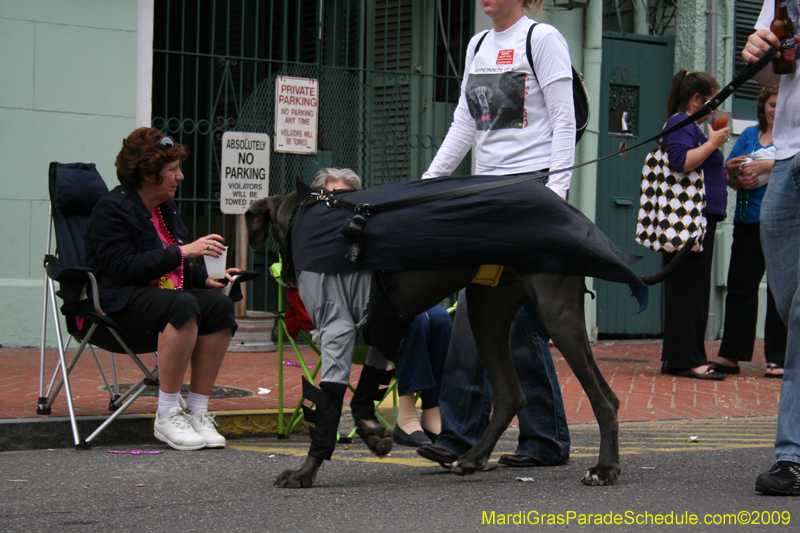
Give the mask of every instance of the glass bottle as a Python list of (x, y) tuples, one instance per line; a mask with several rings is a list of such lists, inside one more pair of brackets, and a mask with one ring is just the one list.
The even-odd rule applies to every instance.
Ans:
[(772, 23), (770, 29), (778, 38), (781, 42), (781, 46), (778, 51), (781, 57), (776, 57), (773, 61), (772, 67), (775, 74), (789, 74), (794, 72), (795, 68), (795, 51), (794, 26), (792, 21), (788, 14), (788, 2), (791, 0), (775, 0), (775, 15)]

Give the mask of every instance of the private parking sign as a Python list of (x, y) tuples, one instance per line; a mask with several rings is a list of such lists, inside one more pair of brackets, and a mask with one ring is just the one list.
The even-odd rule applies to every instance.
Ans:
[(287, 77), (277, 77), (276, 84), (274, 135), (275, 147), (276, 152), (303, 154), (317, 154), (319, 92), (318, 87), (318, 80), (314, 79)]

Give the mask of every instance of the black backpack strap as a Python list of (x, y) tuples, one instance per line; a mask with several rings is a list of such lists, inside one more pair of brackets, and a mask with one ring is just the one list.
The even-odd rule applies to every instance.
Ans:
[(486, 30), (479, 40), (475, 48), (474, 55), (476, 55), (480, 48), (482, 44), (482, 43), (488, 34), (491, 30)]
[(532, 59), (532, 47), (531, 42), (532, 34), (534, 29), (538, 23), (534, 22), (531, 26), (529, 30), (527, 35), (526, 46), (526, 55), (534, 77), (538, 79), (536, 75), (535, 70)]

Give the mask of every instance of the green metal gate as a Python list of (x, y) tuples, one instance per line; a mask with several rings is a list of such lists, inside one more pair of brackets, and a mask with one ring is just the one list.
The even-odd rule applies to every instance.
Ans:
[[(674, 44), (672, 38), (604, 32), (600, 118), (599, 154), (608, 154), (639, 143), (660, 131), (666, 119), (666, 103), (673, 73)], [(623, 252), (645, 256), (633, 268), (639, 274), (653, 273), (661, 269), (661, 255), (636, 244), (634, 239), (639, 203), (641, 172), (646, 154), (654, 148), (655, 143), (598, 163), (596, 220), (598, 225)], [(662, 285), (651, 287), (649, 308), (644, 312), (637, 315), (628, 287), (596, 279), (598, 329), (601, 336), (654, 336), (662, 333)]]
[[(475, 3), (470, 0), (164, 0), (155, 3), (152, 125), (171, 135), (189, 148), (190, 156), (182, 167), (187, 179), (180, 188), (178, 202), (194, 236), (215, 232), (224, 235), (229, 244), (236, 243), (236, 218), (219, 211), (221, 138), (226, 131), (250, 131), (274, 135), (275, 81), (278, 76), (311, 78), (319, 80), (318, 154), (304, 155), (273, 152), (270, 157), (270, 194), (284, 194), (293, 190), (296, 177), (309, 183), (319, 168), (330, 166), (351, 168), (361, 176), (367, 186), (419, 178), (431, 161), (450, 124), (458, 97), (466, 47), (472, 33)], [(266, 278), (266, 266), (276, 260), (277, 245), (270, 241), (267, 252), (250, 252), (249, 267), (262, 272), (262, 277), (250, 291), (249, 310), (274, 310), (274, 302)], [(457, 173), (469, 173), (469, 161), (465, 161)]]

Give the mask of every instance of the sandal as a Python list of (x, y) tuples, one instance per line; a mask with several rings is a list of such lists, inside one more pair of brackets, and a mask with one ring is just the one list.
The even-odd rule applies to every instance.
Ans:
[(706, 364), (714, 371), (721, 374), (732, 375), (736, 375), (740, 374), (741, 370), (739, 366), (727, 366), (719, 363), (715, 361), (710, 361)]
[(766, 367), (765, 377), (770, 378), (775, 378), (782, 379), (784, 374), (784, 368), (774, 363), (769, 363)]
[(690, 369), (684, 369), (679, 372), (678, 376), (682, 377), (686, 377), (703, 380), (711, 380), (718, 381), (726, 379), (726, 375), (715, 371), (709, 363), (707, 370), (701, 373), (696, 372)]

